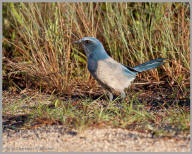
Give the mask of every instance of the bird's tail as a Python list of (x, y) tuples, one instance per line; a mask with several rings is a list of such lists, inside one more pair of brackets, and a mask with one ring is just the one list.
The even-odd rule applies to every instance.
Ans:
[(165, 58), (158, 58), (160, 59), (155, 59), (150, 61), (136, 66), (131, 69), (133, 69), (138, 72), (141, 72), (151, 69), (158, 67), (160, 65), (166, 63), (163, 61), (167, 59)]

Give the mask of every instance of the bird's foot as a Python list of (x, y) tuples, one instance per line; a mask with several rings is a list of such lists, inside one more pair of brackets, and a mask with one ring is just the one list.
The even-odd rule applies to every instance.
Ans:
[(110, 101), (113, 101), (113, 95), (110, 91), (109, 93), (109, 97)]

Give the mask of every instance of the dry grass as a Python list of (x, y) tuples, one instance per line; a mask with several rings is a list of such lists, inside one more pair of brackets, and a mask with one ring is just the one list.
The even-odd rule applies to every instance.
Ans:
[(58, 93), (72, 93), (78, 82), (84, 85), (92, 83), (95, 84), (89, 74), (86, 68), (86, 56), (77, 48), (71, 43), (72, 41), (85, 36), (94, 36), (101, 40), (109, 54), (115, 59), (129, 66), (133, 66), (147, 61), (153, 59), (163, 57), (169, 59), (169, 62), (158, 69), (149, 71), (138, 75), (139, 79), (145, 79), (145, 81), (156, 81), (165, 80), (169, 86), (178, 85), (178, 87), (183, 89), (187, 86), (189, 87), (190, 62), (189, 33), (189, 3), (16, 3), (3, 3), (3, 75), (4, 83), (9, 82), (8, 85), (10, 85), (10, 80), (16, 83), (14, 78), (20, 78), (18, 79), (32, 82), (36, 85), (49, 91), (54, 91)]

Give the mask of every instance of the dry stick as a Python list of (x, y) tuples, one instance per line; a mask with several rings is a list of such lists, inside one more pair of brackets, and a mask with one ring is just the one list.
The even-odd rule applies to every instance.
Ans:
[[(66, 66), (67, 64), (66, 69), (66, 83), (67, 83), (68, 83), (69, 77), (69, 65), (71, 54), (71, 37), (72, 33), (70, 29), (68, 36), (69, 42), (68, 41), (69, 44), (67, 52), (67, 62)], [(65, 84), (67, 85), (68, 85), (68, 84)]]
[(131, 84), (138, 85), (143, 85), (152, 84), (156, 84), (165, 83), (165, 81), (161, 81), (159, 82), (145, 82), (137, 83), (133, 83)]

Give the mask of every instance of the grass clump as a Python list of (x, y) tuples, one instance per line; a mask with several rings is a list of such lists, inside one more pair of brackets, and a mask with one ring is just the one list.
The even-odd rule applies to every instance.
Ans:
[[(86, 68), (86, 56), (77, 48), (71, 42), (85, 36), (92, 36), (96, 37), (103, 43), (105, 48), (112, 57), (123, 64), (130, 66), (134, 66), (152, 59), (163, 57), (169, 59), (168, 63), (160, 68), (149, 71), (138, 75), (138, 79), (145, 79), (145, 81), (151, 81), (155, 80), (159, 81), (165, 79), (169, 86), (177, 85), (182, 88), (189, 87), (190, 62), (189, 31), (189, 3), (128, 3), (122, 2), (118, 3), (3, 3), (3, 73), (4, 87), (11, 84), (9, 80), (19, 79), (28, 83), (32, 81), (35, 85), (40, 86), (48, 91), (54, 91), (60, 93), (72, 93), (78, 83), (82, 83), (93, 82)], [(20, 85), (21, 88), (27, 85)]]

